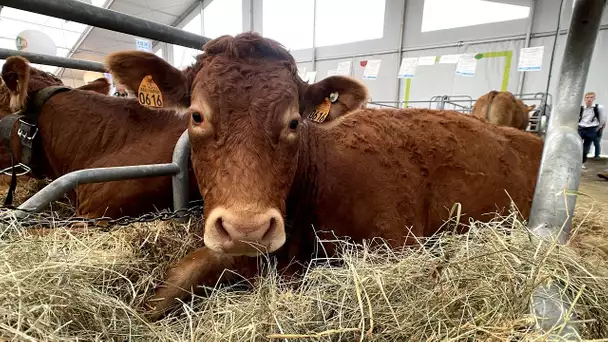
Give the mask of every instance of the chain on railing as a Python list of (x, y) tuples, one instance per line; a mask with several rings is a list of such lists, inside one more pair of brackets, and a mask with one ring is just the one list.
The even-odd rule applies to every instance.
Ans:
[[(51, 213), (30, 211), (22, 209), (4, 207), (0, 209), (0, 224), (5, 224), (9, 225), (17, 223), (20, 227), (47, 227), (51, 228), (68, 226), (77, 223), (86, 224), (92, 226), (99, 226), (106, 231), (115, 226), (126, 226), (135, 223), (144, 223), (158, 221), (167, 221), (177, 219), (193, 217), (202, 218), (203, 214), (203, 204), (193, 205), (191, 204), (202, 203), (202, 199), (190, 202), (190, 206), (186, 209), (174, 210), (165, 210), (157, 212), (149, 212), (136, 217), (126, 216), (114, 219), (107, 217), (90, 218), (73, 216), (68, 218), (63, 218), (55, 216)], [(27, 216), (22, 218), (16, 219), (12, 214), (13, 211), (27, 212)]]

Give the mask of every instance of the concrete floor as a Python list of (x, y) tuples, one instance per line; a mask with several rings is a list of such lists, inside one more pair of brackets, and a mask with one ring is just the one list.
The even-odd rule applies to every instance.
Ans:
[(597, 176), (597, 174), (607, 169), (608, 169), (608, 158), (604, 157), (597, 161), (589, 158), (585, 164), (586, 168), (581, 170), (581, 182), (579, 190), (595, 198), (596, 201), (603, 204), (608, 205), (608, 181), (602, 179)]

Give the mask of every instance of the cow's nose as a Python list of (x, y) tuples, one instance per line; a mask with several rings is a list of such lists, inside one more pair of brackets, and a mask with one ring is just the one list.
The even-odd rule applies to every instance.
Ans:
[(217, 208), (211, 211), (205, 224), (204, 243), (211, 249), (233, 255), (245, 255), (254, 256), (260, 253), (269, 253), (275, 251), (284, 244), (285, 240), (284, 222), (279, 211), (275, 209), (270, 209), (261, 213), (237, 212), (221, 208)]

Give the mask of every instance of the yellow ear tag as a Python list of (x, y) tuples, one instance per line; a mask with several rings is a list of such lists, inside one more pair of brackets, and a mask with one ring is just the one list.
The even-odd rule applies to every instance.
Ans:
[(151, 107), (155, 107), (159, 108), (163, 107), (163, 103), (162, 94), (159, 88), (153, 80), (151, 75), (145, 76), (140, 84), (138, 91), (138, 99), (140, 104)]
[(309, 119), (315, 122), (322, 123), (327, 117), (329, 113), (331, 107), (331, 103), (329, 99), (330, 98), (325, 98), (324, 101), (319, 104), (308, 116)]

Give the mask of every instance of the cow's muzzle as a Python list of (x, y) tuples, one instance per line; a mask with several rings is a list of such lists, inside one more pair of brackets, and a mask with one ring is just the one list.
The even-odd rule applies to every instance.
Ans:
[(256, 256), (261, 254), (274, 252), (284, 244), (286, 239), (284, 225), (284, 221), (279, 211), (273, 208), (259, 212), (243, 211), (219, 207), (212, 210), (209, 214), (205, 223), (204, 242), (206, 246), (215, 251), (237, 256), (245, 255), (248, 256)]

